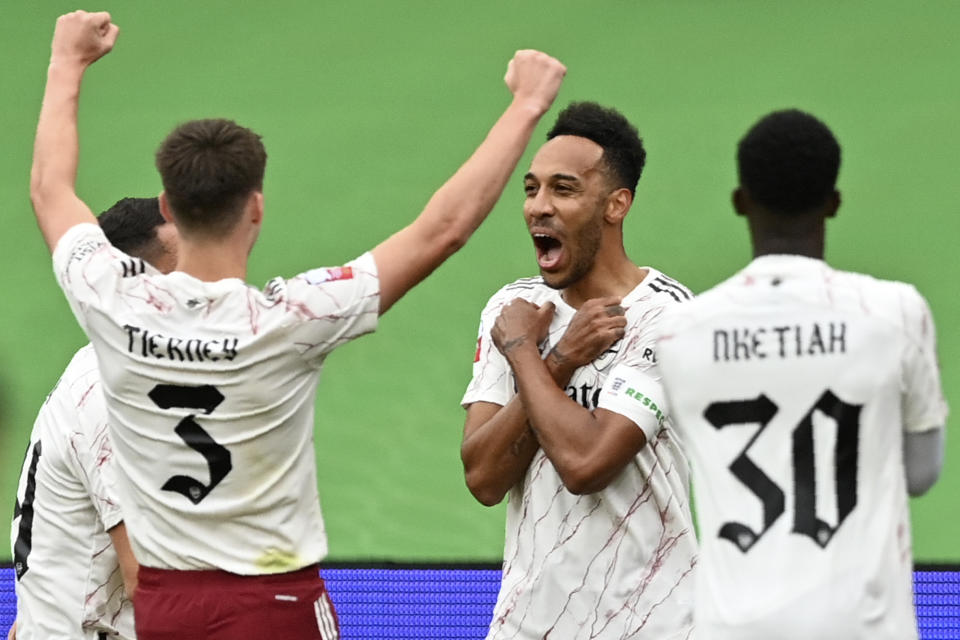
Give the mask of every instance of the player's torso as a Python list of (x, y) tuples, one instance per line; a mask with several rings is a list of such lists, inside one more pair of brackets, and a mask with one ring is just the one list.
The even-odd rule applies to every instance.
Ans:
[[(735, 278), (697, 300), (699, 321), (684, 326), (659, 345), (662, 369), (669, 384), (671, 405), (692, 462), (701, 540), (697, 610), (698, 629), (709, 638), (810, 637), (911, 637), (914, 628), (910, 598), (910, 540), (902, 456), (901, 390), (904, 335), (898, 324), (896, 302), (884, 300), (886, 291), (877, 282), (834, 271), (830, 276), (785, 270), (781, 273)], [(783, 630), (786, 616), (798, 611), (818, 613), (788, 622), (789, 633)]]
[[(90, 481), (95, 470), (84, 468), (83, 464), (99, 465), (108, 464), (110, 445), (107, 435), (106, 415), (93, 350), (88, 346), (78, 352), (45, 402), (34, 425), (22, 468), (11, 531), (11, 541), (17, 578), (18, 614), (18, 638), (83, 637), (84, 629), (120, 633), (122, 637), (133, 637), (132, 605), (125, 597), (117, 557), (93, 501), (112, 501), (112, 496), (104, 494), (102, 485)], [(99, 417), (95, 423), (84, 418), (91, 415)]]
[[(579, 496), (567, 491), (552, 464), (539, 450), (521, 484), (510, 492), (503, 583), (490, 637), (510, 637), (510, 628), (522, 625), (525, 631), (519, 637), (535, 637), (551, 628), (569, 638), (668, 638), (689, 623), (690, 575), (696, 551), (688, 505), (686, 461), (670, 429), (662, 429), (656, 441), (648, 444), (602, 492)], [(570, 398), (590, 411), (594, 410), (608, 373), (620, 362), (653, 368), (655, 363), (653, 323), (664, 305), (677, 303), (664, 289), (665, 278), (657, 290), (649, 286), (655, 276), (663, 278), (657, 271), (622, 300), (627, 312), (626, 336), (595, 361), (576, 370), (564, 390)], [(521, 296), (537, 304), (552, 302), (557, 306), (545, 350), (557, 344), (576, 312), (553, 290), (541, 284), (528, 290), (519, 289)], [(655, 602), (666, 597), (672, 601), (669, 614), (649, 616)], [(676, 296), (685, 299), (686, 289), (670, 283)], [(502, 628), (496, 625), (500, 613), (507, 613)]]

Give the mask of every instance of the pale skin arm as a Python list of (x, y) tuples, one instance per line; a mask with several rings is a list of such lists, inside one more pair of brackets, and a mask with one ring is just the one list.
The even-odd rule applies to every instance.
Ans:
[(631, 420), (617, 413), (601, 409), (591, 412), (572, 400), (556, 384), (539, 355), (535, 341), (539, 311), (535, 306), (523, 300), (515, 300), (503, 309), (491, 333), (494, 343), (510, 364), (517, 382), (519, 397), (537, 440), (558, 473), (567, 490), (575, 494), (594, 493), (606, 487), (646, 443), (643, 431)]
[(493, 208), (524, 151), (536, 124), (555, 99), (566, 70), (560, 62), (541, 52), (526, 50), (517, 52), (508, 67), (505, 80), (513, 95), (513, 100), (471, 157), (432, 197), (421, 214), (412, 223), (377, 246), (372, 253), (377, 265), (380, 283), (380, 314), (384, 313), (409, 290), (425, 278), (464, 244)]
[(78, 145), (77, 118), (79, 94), (83, 74), (90, 65), (111, 50), (118, 35), (118, 28), (112, 24), (108, 13), (91, 13), (77, 11), (58, 18), (54, 35), (47, 81), (35, 141), (30, 190), (31, 198), (38, 224), (48, 247), (52, 251), (64, 233), (74, 225), (85, 222), (95, 223), (96, 219), (86, 204), (76, 195), (75, 188), (78, 159)]
[(122, 522), (108, 531), (114, 548), (117, 554), (124, 584), (124, 588), (127, 598), (132, 600), (137, 585), (139, 564), (134, 556), (126, 531), (125, 525)]
[[(468, 406), (461, 451), (467, 486), (476, 499), (484, 505), (491, 506), (500, 502), (509, 490), (521, 480), (541, 445), (528, 422), (527, 414), (520, 396), (515, 396), (504, 406), (482, 402)], [(623, 336), (626, 322), (619, 298), (609, 297), (589, 300), (578, 310), (560, 341), (543, 362), (554, 387), (566, 398), (562, 390), (576, 369), (591, 362)], [(537, 310), (537, 344), (545, 338), (554, 309), (551, 303)]]

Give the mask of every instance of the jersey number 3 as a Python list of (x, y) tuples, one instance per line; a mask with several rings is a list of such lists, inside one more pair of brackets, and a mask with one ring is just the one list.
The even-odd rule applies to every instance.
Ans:
[[(182, 419), (175, 428), (175, 432), (187, 445), (203, 456), (207, 463), (210, 477), (209, 484), (205, 484), (193, 477), (184, 475), (176, 475), (169, 478), (162, 487), (163, 490), (179, 493), (183, 495), (195, 504), (201, 502), (224, 478), (232, 469), (231, 453), (226, 448), (218, 443), (198, 424), (194, 420), (195, 414), (191, 414)], [(196, 386), (186, 386), (158, 384), (147, 395), (161, 409), (181, 408), (202, 410), (206, 414), (210, 414), (223, 402), (224, 397), (216, 387), (210, 385)]]
[[(826, 390), (803, 417), (792, 432), (792, 454), (794, 501), (794, 523), (792, 532), (809, 537), (822, 548), (828, 544), (837, 530), (856, 505), (860, 405), (849, 404), (836, 397), (830, 390)], [(782, 489), (747, 456), (748, 451), (778, 411), (777, 405), (761, 393), (756, 399), (711, 403), (704, 412), (705, 419), (718, 430), (728, 426), (757, 423), (761, 426), (729, 467), (734, 476), (759, 498), (762, 504), (763, 526), (758, 532), (739, 522), (726, 522), (720, 527), (719, 536), (730, 541), (746, 553), (785, 511), (785, 495)], [(837, 522), (833, 527), (816, 516), (816, 483), (813, 417), (817, 411), (836, 422), (837, 431), (834, 454), (834, 479), (836, 492)]]

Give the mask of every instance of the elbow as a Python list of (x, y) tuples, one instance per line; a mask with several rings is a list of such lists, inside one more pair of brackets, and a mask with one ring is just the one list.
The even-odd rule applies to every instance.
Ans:
[(608, 486), (612, 478), (608, 477), (600, 470), (583, 461), (563, 466), (557, 466), (557, 470), (563, 484), (567, 491), (575, 495), (586, 495), (600, 491)]
[(907, 473), (907, 491), (910, 497), (920, 497), (929, 491), (939, 478), (940, 472), (940, 468), (928, 469), (921, 473)]
[(476, 470), (467, 469), (465, 472), (465, 479), (467, 488), (476, 500), (486, 507), (491, 507), (501, 503), (507, 492), (488, 479), (484, 477)]

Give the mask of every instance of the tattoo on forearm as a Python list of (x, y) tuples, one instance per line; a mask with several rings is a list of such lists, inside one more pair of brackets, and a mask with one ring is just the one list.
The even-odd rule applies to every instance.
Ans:
[(551, 349), (550, 354), (554, 359), (558, 365), (565, 365), (568, 361), (568, 357), (564, 354), (559, 351), (558, 346), (555, 346)]
[(510, 451), (515, 456), (519, 456), (522, 452), (524, 447), (531, 437), (531, 432), (529, 427), (511, 444)]
[(519, 337), (509, 340), (504, 343), (502, 347), (502, 352), (506, 353), (513, 350), (514, 348), (523, 344), (527, 341), (525, 336), (519, 336)]

